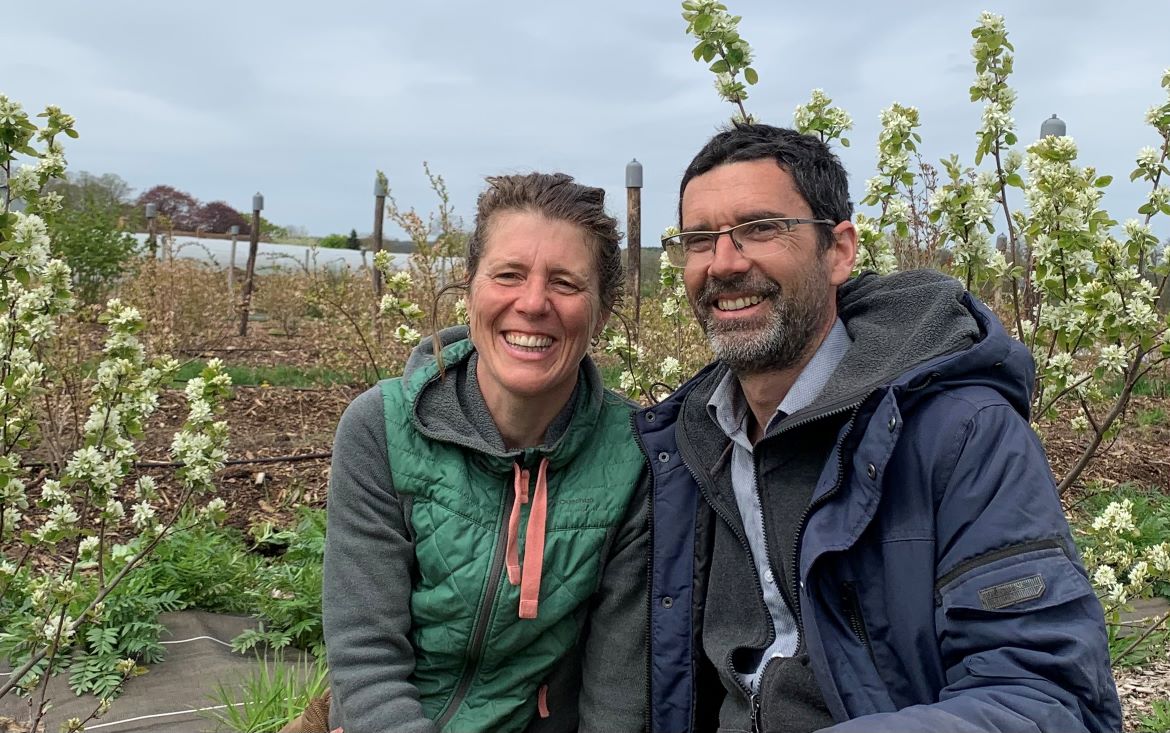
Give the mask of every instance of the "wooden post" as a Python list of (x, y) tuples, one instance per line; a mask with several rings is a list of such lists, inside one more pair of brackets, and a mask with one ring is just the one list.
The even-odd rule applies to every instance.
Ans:
[(148, 225), (148, 247), (150, 251), (152, 259), (157, 259), (158, 251), (158, 247), (155, 223), (157, 212), (157, 205), (153, 203), (147, 203), (145, 206), (145, 215)]
[[(379, 171), (377, 176), (374, 189), (375, 201), (374, 223), (372, 248), (375, 254), (383, 250), (383, 221), (386, 197), (388, 192), (385, 179)], [(381, 274), (375, 265), (373, 269), (373, 285), (375, 297), (375, 307), (377, 308), (382, 299), (383, 291), (383, 284)]]
[(247, 332), (255, 266), (257, 254), (260, 228), (260, 213), (263, 208), (263, 196), (259, 192), (253, 196), (253, 216), (249, 252), (247, 262), (240, 307), (240, 322), (238, 334), (242, 337), (246, 336)]
[(227, 270), (227, 284), (229, 297), (229, 301), (232, 305), (233, 310), (238, 308), (235, 296), (235, 276), (234, 274), (236, 261), (237, 241), (239, 230), (239, 225), (232, 225), (230, 229), (231, 239), (229, 266)]
[(643, 183), (643, 167), (635, 158), (626, 167), (627, 209), (627, 253), (628, 257), (626, 287), (628, 293), (632, 299), (633, 309), (633, 321), (636, 330), (640, 322), (641, 276), (640, 230), (641, 226), (640, 193)]

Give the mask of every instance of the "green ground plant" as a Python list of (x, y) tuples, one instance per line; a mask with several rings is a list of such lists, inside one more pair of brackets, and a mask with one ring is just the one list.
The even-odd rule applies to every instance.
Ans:
[(255, 668), (251, 673), (237, 680), (217, 683), (211, 700), (212, 704), (203, 714), (215, 722), (217, 731), (231, 731), (235, 733), (275, 733), (305, 710), (311, 700), (322, 695), (328, 687), (328, 675), (323, 659), (300, 658), (292, 662), (287, 661), (284, 654), (279, 652), (268, 658), (257, 655)]
[(1170, 729), (1170, 699), (1164, 698), (1153, 701), (1151, 711), (1148, 715), (1140, 716), (1138, 733), (1167, 733)]

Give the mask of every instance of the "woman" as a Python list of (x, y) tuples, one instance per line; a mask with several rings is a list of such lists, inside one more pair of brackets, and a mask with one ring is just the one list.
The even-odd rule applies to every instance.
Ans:
[(330, 723), (352, 733), (399, 731), (641, 730), (645, 725), (646, 503), (642, 458), (630, 435), (630, 405), (602, 388), (599, 372), (585, 352), (601, 332), (619, 296), (622, 278), (616, 221), (604, 212), (604, 191), (580, 185), (564, 174), (491, 177), (479, 203), (467, 259), (466, 298), (470, 327), (443, 330), (439, 360), (429, 342), (415, 349), (400, 379), (386, 380), (356, 399), (343, 415), (336, 437), (329, 498), (323, 598), (325, 636), (334, 695)]

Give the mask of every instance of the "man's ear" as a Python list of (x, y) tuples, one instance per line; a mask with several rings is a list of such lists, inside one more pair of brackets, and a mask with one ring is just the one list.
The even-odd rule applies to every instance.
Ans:
[(833, 286), (838, 286), (846, 282), (850, 277), (856, 262), (858, 239), (857, 230), (851, 221), (847, 220), (839, 223), (833, 228), (833, 243), (825, 254), (829, 262), (830, 282)]

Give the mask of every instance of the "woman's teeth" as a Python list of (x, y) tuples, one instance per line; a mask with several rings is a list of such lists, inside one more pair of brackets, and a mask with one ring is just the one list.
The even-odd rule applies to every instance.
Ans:
[(722, 311), (734, 311), (758, 304), (764, 300), (759, 296), (750, 296), (746, 298), (726, 299), (718, 299), (715, 306)]
[(552, 337), (513, 333), (504, 333), (504, 339), (511, 345), (524, 348), (537, 349), (542, 349), (552, 345), (553, 341)]

